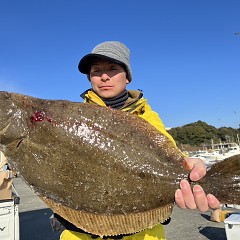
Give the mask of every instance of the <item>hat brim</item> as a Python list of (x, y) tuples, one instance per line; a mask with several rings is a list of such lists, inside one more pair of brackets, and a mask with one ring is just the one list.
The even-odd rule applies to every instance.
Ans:
[(117, 60), (110, 57), (104, 56), (105, 55), (91, 53), (84, 56), (80, 61), (78, 65), (78, 68), (81, 73), (85, 74), (89, 74), (90, 72), (91, 67), (94, 60), (95, 61), (97, 57), (98, 58), (110, 61), (121, 65), (126, 69), (125, 64), (120, 61)]

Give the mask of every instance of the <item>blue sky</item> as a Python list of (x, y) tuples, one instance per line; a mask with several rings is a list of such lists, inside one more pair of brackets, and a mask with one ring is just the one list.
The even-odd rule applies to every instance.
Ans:
[(91, 51), (98, 44), (104, 41), (115, 40), (125, 43), (131, 49), (131, 66), (133, 74), (133, 82), (128, 85), (128, 89), (142, 89), (145, 96), (152, 107), (160, 116), (167, 127), (177, 127), (200, 120), (216, 127), (229, 127), (238, 128), (240, 123), (240, 34), (234, 34), (240, 31), (240, 0), (160, 0), (138, 1), (131, 0), (112, 1), (48, 0), (1, 0), (0, 7), (0, 90), (16, 92), (46, 99), (65, 99), (73, 101), (82, 101), (79, 96), (83, 91), (91, 87), (85, 75), (79, 73), (77, 67), (80, 58)]

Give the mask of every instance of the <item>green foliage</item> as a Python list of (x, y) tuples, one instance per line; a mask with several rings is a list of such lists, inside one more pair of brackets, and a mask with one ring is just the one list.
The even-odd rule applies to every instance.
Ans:
[(187, 144), (193, 146), (199, 146), (199, 147), (203, 144), (210, 144), (212, 140), (214, 143), (225, 142), (236, 142), (237, 140), (237, 135), (238, 133), (240, 137), (240, 129), (236, 129), (224, 127), (220, 128), (216, 128), (204, 122), (200, 121), (197, 122), (185, 125), (181, 127), (171, 128), (173, 129), (168, 130), (168, 132), (172, 135), (176, 142), (178, 146), (182, 144)]

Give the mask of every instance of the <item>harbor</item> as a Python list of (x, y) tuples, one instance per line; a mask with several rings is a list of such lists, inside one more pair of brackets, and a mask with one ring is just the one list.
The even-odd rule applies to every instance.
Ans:
[(215, 143), (215, 145), (212, 141), (212, 144), (203, 146), (203, 149), (195, 152), (190, 152), (189, 155), (190, 157), (195, 158), (199, 158), (206, 164), (207, 168), (210, 168), (213, 164), (223, 160), (230, 157), (240, 154), (240, 146), (239, 141), (239, 137), (237, 134), (238, 142), (238, 143), (233, 142), (219, 143)]
[[(20, 228), (20, 240), (58, 240), (62, 231), (56, 232), (51, 229), (50, 218), (53, 212), (49, 209), (23, 180), (19, 177), (12, 180), (20, 198), (19, 210)], [(175, 206), (170, 223), (165, 226), (167, 240), (172, 240), (176, 239), (181, 240), (207, 240), (205, 239), (214, 240), (227, 240), (223, 221), (219, 223), (211, 221), (210, 220), (211, 211), (202, 213), (197, 210), (183, 210)]]

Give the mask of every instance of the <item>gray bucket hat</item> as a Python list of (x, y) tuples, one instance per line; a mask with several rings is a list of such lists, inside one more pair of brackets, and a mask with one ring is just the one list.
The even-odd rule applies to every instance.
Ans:
[(121, 65), (125, 68), (129, 82), (133, 81), (132, 80), (132, 77), (130, 65), (130, 51), (123, 43), (116, 41), (108, 41), (100, 44), (95, 47), (90, 54), (85, 55), (80, 61), (78, 67), (79, 71), (84, 74), (88, 74), (90, 73), (91, 65), (93, 61), (96, 57), (114, 62)]

